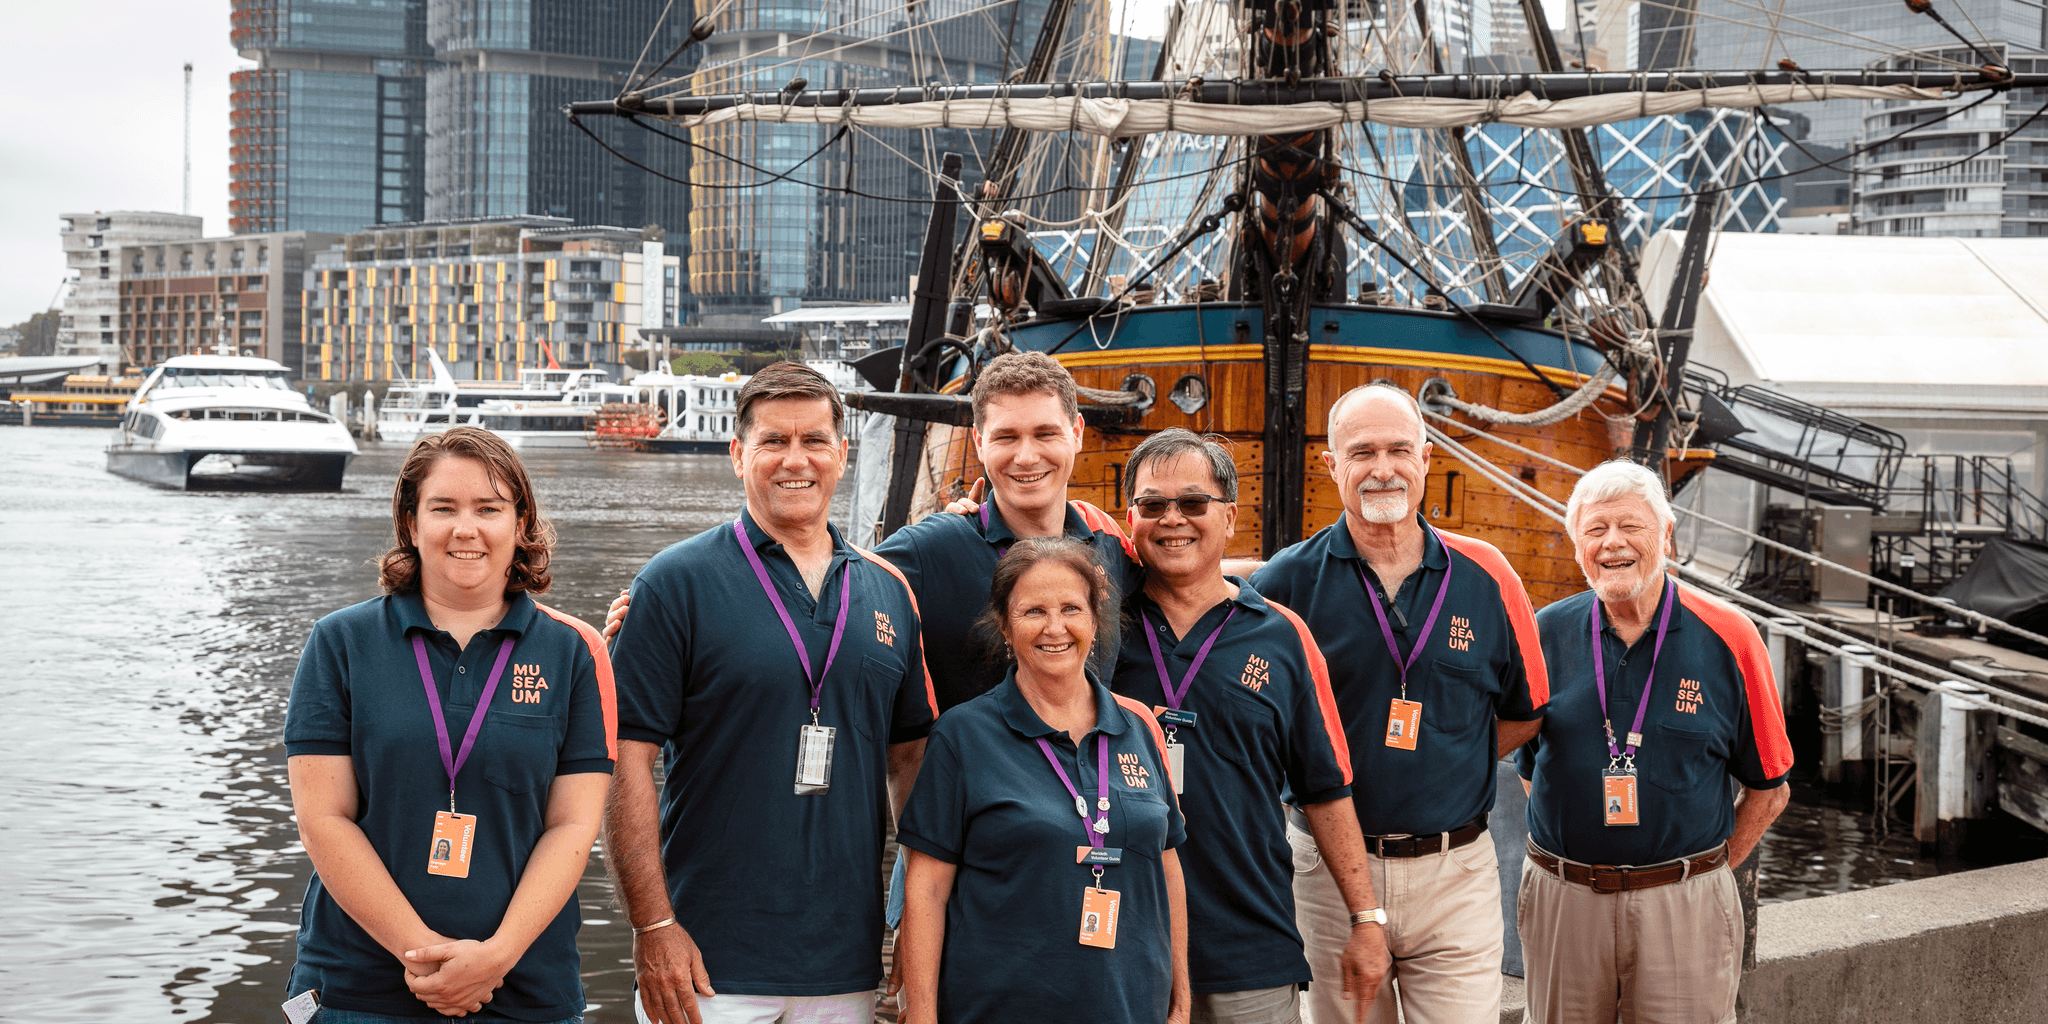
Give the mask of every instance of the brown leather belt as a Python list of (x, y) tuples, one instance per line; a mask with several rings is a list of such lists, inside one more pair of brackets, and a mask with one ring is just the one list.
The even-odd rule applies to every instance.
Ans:
[(1650, 888), (1673, 883), (1720, 868), (1727, 863), (1727, 849), (1725, 844), (1701, 856), (1648, 867), (1589, 865), (1565, 861), (1547, 853), (1530, 841), (1527, 848), (1529, 858), (1544, 872), (1562, 877), (1565, 881), (1589, 887), (1596, 893), (1609, 894)]

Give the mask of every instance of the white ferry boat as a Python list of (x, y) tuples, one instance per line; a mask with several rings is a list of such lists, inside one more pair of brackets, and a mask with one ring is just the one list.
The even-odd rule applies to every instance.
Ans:
[(737, 393), (750, 378), (731, 372), (719, 376), (679, 375), (658, 371), (635, 376), (627, 386), (637, 393), (630, 401), (656, 406), (663, 424), (659, 432), (641, 442), (647, 451), (674, 453), (727, 453), (736, 423)]
[(174, 357), (152, 370), (127, 405), (106, 453), (109, 472), (169, 487), (248, 486), (336, 491), (358, 450), (346, 427), (327, 414), (316, 410), (290, 385), (291, 371), (280, 363), (262, 358), (190, 355)]
[[(586, 422), (574, 430), (579, 447), (588, 428), (582, 392), (606, 386), (606, 373), (598, 369), (520, 369), (518, 381), (456, 381), (436, 351), (427, 350), (432, 373), (430, 379), (394, 381), (378, 410), (377, 435), (385, 441), (409, 445), (425, 434), (437, 433), (459, 424), (481, 425), (504, 434), (484, 421), (493, 417), (515, 433), (562, 433), (549, 425), (563, 416), (581, 416)], [(614, 393), (597, 397), (597, 403), (618, 400)], [(565, 403), (571, 407), (563, 409), (542, 408)]]

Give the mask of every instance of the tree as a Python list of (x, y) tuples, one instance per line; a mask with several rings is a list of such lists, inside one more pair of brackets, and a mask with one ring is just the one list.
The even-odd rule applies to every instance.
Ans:
[(52, 310), (33, 315), (27, 320), (13, 326), (14, 330), (21, 331), (22, 337), (16, 353), (21, 356), (47, 356), (55, 354), (55, 345), (60, 316), (60, 311)]
[(686, 352), (674, 358), (671, 363), (671, 369), (674, 374), (683, 375), (718, 376), (735, 370), (730, 361), (723, 355), (707, 352)]

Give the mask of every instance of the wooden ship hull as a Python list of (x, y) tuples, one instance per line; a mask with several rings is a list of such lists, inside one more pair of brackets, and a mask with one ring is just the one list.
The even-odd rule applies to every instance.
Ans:
[[(1071, 344), (1055, 355), (1083, 387), (1110, 391), (1150, 389), (1157, 399), (1124, 424), (1091, 416), (1068, 495), (1113, 512), (1123, 510), (1124, 467), (1130, 452), (1150, 434), (1172, 426), (1222, 436), (1233, 450), (1240, 477), (1239, 510), (1231, 557), (1270, 557), (1269, 535), (1305, 537), (1336, 521), (1344, 504), (1320, 457), (1327, 448), (1327, 409), (1347, 389), (1385, 379), (1414, 394), (1431, 378), (1443, 379), (1462, 399), (1509, 412), (1534, 412), (1557, 402), (1552, 391), (1478, 329), (1455, 314), (1394, 307), (1347, 305), (1312, 306), (1318, 344), (1310, 345), (1303, 401), (1307, 442), (1294, 457), (1302, 460), (1303, 502), (1292, 524), (1268, 523), (1265, 359), (1258, 306), (1244, 303), (1133, 307), (1102, 327), (1081, 352)], [(1433, 456), (1421, 511), (1434, 526), (1491, 542), (1508, 556), (1540, 606), (1584, 588), (1568, 541), (1547, 518), (1441, 449)], [(1584, 468), (1628, 452), (1634, 420), (1625, 389), (1617, 382), (1586, 410), (1548, 427), (1490, 426), (1487, 432)], [(910, 519), (937, 511), (982, 475), (966, 426), (933, 423), (925, 433), (924, 474), (912, 504)], [(1549, 330), (1495, 324), (1492, 329), (1553, 381), (1577, 389), (1600, 366), (1603, 357), (1590, 345)], [(1503, 448), (1483, 454), (1562, 501), (1574, 482), (1564, 472)], [(1073, 330), (1072, 320), (1045, 320), (1015, 325), (1008, 336), (1019, 350), (1049, 350)], [(1207, 401), (1177, 403), (1193, 376)], [(1153, 382), (1148, 389), (1131, 379), (1140, 374)]]

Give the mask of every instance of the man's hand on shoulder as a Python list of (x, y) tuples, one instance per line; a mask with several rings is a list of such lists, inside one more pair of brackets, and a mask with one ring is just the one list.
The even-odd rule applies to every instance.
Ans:
[(987, 493), (987, 477), (980, 477), (970, 489), (968, 495), (955, 499), (945, 507), (945, 512), (969, 515), (978, 513)]
[(615, 638), (622, 626), (631, 601), (630, 590), (621, 590), (618, 596), (609, 607), (602, 633), (603, 639), (608, 642)]

